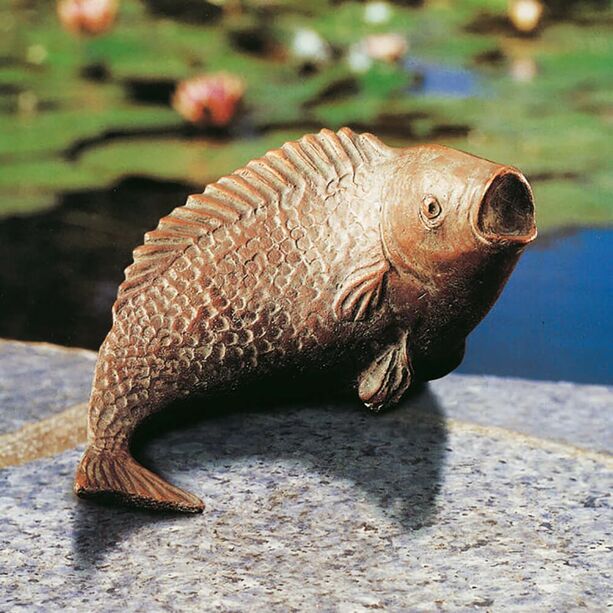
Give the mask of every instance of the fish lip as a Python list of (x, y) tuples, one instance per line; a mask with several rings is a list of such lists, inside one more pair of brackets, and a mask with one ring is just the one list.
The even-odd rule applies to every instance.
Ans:
[[(534, 212), (534, 196), (530, 185), (524, 175), (516, 168), (509, 166), (504, 166), (493, 173), (485, 185), (479, 203), (476, 207), (472, 207), (471, 224), (475, 235), (480, 242), (493, 246), (504, 246), (508, 245), (525, 246), (535, 240), (538, 234)], [(530, 222), (526, 231), (518, 232), (493, 232), (484, 227), (482, 216), (487, 203), (488, 194), (496, 182), (502, 183), (506, 177), (510, 177), (519, 182), (527, 197), (527, 202), (529, 206)]]

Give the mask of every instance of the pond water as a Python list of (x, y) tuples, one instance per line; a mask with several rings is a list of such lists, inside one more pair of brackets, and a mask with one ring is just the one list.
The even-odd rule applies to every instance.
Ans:
[(411, 56), (404, 64), (405, 69), (417, 78), (410, 87), (408, 93), (426, 96), (439, 96), (451, 98), (468, 98), (484, 94), (484, 89), (476, 72), (466, 68), (426, 62)]
[[(57, 207), (35, 215), (0, 219), (0, 337), (45, 341), (96, 349), (110, 327), (110, 311), (124, 267), (131, 261), (131, 249), (142, 241), (142, 237), (172, 205), (183, 203), (186, 193), (201, 191), (191, 184), (163, 182), (145, 178), (133, 177), (122, 180), (110, 189), (86, 190), (66, 195)], [(611, 356), (612, 323), (609, 311), (613, 300), (613, 273), (610, 255), (613, 233), (610, 229), (584, 230), (549, 238), (541, 238), (524, 255), (497, 305), (471, 337), (461, 372), (518, 376), (536, 379), (613, 383)]]
[(549, 380), (564, 380), (582, 382), (613, 383), (613, 262), (611, 256), (613, 233), (612, 229), (582, 229), (568, 234), (540, 239), (524, 254), (498, 302), (487, 317), (469, 338), (466, 356), (458, 372), (491, 374)]

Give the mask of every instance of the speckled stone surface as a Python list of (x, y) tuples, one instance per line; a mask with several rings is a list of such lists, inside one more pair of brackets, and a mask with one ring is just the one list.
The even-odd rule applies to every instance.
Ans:
[(90, 391), (96, 357), (95, 353), (86, 350), (60, 347), (45, 343), (27, 343), (0, 339), (0, 434), (14, 431), (25, 424), (41, 419), (87, 399)]
[(565, 382), (548, 382), (506, 379), (494, 377), (461, 376), (452, 375), (431, 384), (435, 394), (443, 399), (446, 413), (450, 417), (488, 426), (498, 426), (533, 436), (564, 442), (587, 449), (609, 452), (613, 449), (613, 397), (611, 388), (597, 385), (576, 385)]
[[(467, 611), (603, 610), (613, 604), (611, 573), (613, 462), (609, 454), (612, 388), (473, 377), (450, 376), (434, 384), (393, 412), (375, 416), (348, 405), (267, 410), (212, 416), (188, 428), (172, 431), (147, 444), (141, 458), (170, 479), (202, 496), (208, 506), (202, 516), (166, 516), (98, 506), (74, 499), (70, 483), (80, 449), (0, 471), (0, 599), (3, 611), (25, 606), (28, 610), (241, 611)], [(91, 356), (85, 357), (84, 369), (91, 368)], [(55, 369), (51, 353), (47, 368)], [(70, 402), (86, 398), (75, 393)]]

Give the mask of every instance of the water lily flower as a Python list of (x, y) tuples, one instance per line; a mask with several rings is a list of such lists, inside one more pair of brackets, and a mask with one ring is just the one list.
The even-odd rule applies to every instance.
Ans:
[(390, 33), (376, 34), (365, 37), (364, 42), (366, 52), (370, 58), (390, 63), (394, 63), (403, 57), (408, 52), (408, 42), (406, 38), (400, 34)]
[(176, 89), (172, 100), (172, 104), (176, 111), (188, 121), (197, 125), (206, 126), (225, 127), (229, 125), (236, 114), (245, 91), (245, 82), (239, 77), (229, 73), (222, 72), (203, 75), (180, 82)]
[(39, 102), (38, 98), (34, 92), (30, 91), (24, 91), (18, 94), (17, 101), (17, 109), (20, 114), (25, 115), (32, 115), (36, 113), (38, 108)]
[(348, 51), (346, 58), (348, 64), (351, 71), (357, 73), (363, 73), (369, 70), (373, 63), (372, 58), (368, 55), (364, 41), (351, 45)]
[(48, 51), (43, 45), (39, 44), (33, 44), (27, 48), (26, 54), (26, 58), (29, 63), (37, 65), (40, 65), (44, 63), (48, 56)]
[(57, 4), (57, 13), (60, 21), (65, 29), (76, 34), (83, 35), (96, 35), (104, 32), (111, 28), (115, 20), (118, 8), (118, 4), (117, 0), (59, 0)]
[(321, 64), (327, 62), (332, 55), (330, 45), (314, 30), (304, 28), (296, 31), (292, 43), (292, 51), (294, 56), (298, 59), (305, 62), (311, 62), (314, 64)]
[(390, 6), (386, 1), (373, 1), (371, 2), (367, 2), (364, 8), (364, 14), (363, 18), (366, 23), (375, 24), (380, 24), (388, 22), (391, 19), (392, 13)]
[(538, 70), (537, 65), (533, 58), (529, 57), (518, 57), (513, 60), (510, 66), (510, 74), (512, 79), (517, 82), (524, 83), (532, 81), (537, 74)]
[(510, 0), (508, 7), (508, 17), (515, 28), (522, 33), (530, 33), (536, 29), (541, 19), (543, 12), (543, 4), (538, 0)]

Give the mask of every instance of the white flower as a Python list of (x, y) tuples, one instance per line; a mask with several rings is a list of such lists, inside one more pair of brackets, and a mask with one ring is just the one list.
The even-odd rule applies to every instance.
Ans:
[(331, 50), (329, 45), (318, 33), (311, 29), (302, 28), (296, 31), (292, 44), (292, 50), (295, 57), (301, 60), (317, 63), (324, 63), (330, 59), (331, 54)]
[(539, 0), (511, 0), (509, 4), (508, 11), (509, 18), (516, 29), (522, 32), (527, 33), (533, 31), (538, 25), (542, 16), (543, 10), (543, 6)]
[(521, 57), (513, 60), (510, 67), (510, 74), (513, 80), (519, 82), (529, 82), (533, 80), (537, 73), (537, 65), (533, 58), (527, 57)]
[(391, 10), (389, 4), (383, 1), (375, 1), (373, 2), (368, 2), (364, 8), (364, 22), (372, 24), (380, 24), (388, 22), (391, 17)]
[(346, 58), (349, 66), (352, 71), (358, 73), (366, 72), (372, 65), (373, 61), (368, 54), (364, 42), (354, 44), (350, 47)]

